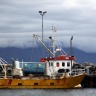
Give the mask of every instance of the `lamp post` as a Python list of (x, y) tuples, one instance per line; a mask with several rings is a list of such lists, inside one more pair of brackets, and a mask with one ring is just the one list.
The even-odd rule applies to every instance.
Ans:
[(44, 12), (40, 11), (39, 12), (42, 17), (42, 43), (43, 41), (43, 17), (46, 12), (47, 14), (47, 11)]
[[(39, 12), (42, 17), (42, 43), (43, 41), (43, 17), (46, 12), (47, 14), (47, 11), (42, 12), (44, 11), (39, 11)], [(44, 56), (44, 50), (43, 52), (43, 58)], [(43, 50), (43, 49), (42, 48), (42, 50)]]

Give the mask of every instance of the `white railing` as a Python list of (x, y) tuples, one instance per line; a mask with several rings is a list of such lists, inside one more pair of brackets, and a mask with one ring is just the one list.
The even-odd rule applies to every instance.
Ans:
[(71, 73), (71, 75), (79, 75), (85, 73), (85, 69), (73, 69)]

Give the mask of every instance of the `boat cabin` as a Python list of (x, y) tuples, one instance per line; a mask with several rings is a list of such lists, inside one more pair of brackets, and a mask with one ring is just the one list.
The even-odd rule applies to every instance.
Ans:
[(72, 55), (72, 57), (70, 56), (64, 55), (60, 55), (60, 56), (53, 58), (52, 57), (48, 58), (41, 58), (41, 62), (45, 62), (45, 74), (49, 76), (56, 76), (60, 74), (66, 73), (70, 73), (71, 72), (71, 68), (73, 65), (73, 63), (75, 59)]

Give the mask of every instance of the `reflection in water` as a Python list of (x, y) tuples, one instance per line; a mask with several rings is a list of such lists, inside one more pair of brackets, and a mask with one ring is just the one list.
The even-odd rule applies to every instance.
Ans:
[(96, 89), (0, 89), (0, 96), (96, 96)]

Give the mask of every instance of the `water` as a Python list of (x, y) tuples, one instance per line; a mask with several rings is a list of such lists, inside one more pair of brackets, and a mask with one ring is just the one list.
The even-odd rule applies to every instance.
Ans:
[(96, 96), (96, 89), (0, 89), (0, 96)]

